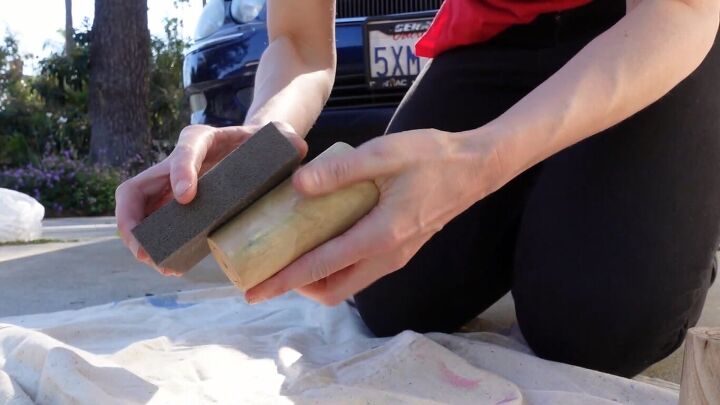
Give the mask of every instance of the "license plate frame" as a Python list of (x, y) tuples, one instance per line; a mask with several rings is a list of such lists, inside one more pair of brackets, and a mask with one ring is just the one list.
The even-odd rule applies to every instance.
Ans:
[(366, 83), (370, 89), (388, 89), (409, 88), (429, 59), (416, 56), (414, 52), (414, 44), (427, 29), (432, 21), (432, 17), (418, 17), (409, 19), (397, 20), (382, 20), (368, 21), (365, 25), (365, 61)]

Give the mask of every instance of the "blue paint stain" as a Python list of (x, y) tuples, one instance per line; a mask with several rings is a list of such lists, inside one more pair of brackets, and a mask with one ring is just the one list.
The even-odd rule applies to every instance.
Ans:
[(186, 308), (193, 306), (196, 303), (178, 303), (178, 298), (176, 294), (170, 294), (166, 295), (147, 297), (146, 300), (152, 305), (159, 308), (170, 309), (170, 310)]

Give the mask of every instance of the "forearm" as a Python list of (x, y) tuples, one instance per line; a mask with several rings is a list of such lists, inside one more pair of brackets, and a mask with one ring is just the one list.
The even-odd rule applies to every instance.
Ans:
[(566, 147), (612, 126), (639, 111), (660, 98), (697, 68), (712, 47), (718, 27), (718, 1), (712, 0), (705, 1), (643, 0), (617, 24), (591, 42), (561, 69), (493, 122), (469, 133), (470, 139), (475, 135), (490, 135), (495, 137), (496, 145), (495, 153), (505, 181)]
[(335, 64), (334, 59), (330, 65), (321, 63), (307, 63), (298, 51), (296, 45), (286, 37), (280, 37), (271, 42), (262, 57), (256, 76), (253, 103), (248, 112), (245, 123), (261, 125), (273, 121), (280, 121), (290, 123), (299, 135), (304, 137), (307, 133), (320, 113), (330, 93), (334, 79)]

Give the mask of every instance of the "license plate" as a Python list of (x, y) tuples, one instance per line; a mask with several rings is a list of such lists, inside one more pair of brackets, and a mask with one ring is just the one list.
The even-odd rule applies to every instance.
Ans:
[(427, 30), (432, 19), (416, 19), (412, 20), (385, 22), (371, 22), (366, 25), (367, 41), (367, 79), (369, 87), (377, 89), (388, 88), (405, 88), (411, 85), (427, 61), (427, 58), (420, 58), (415, 55), (414, 46), (417, 41)]

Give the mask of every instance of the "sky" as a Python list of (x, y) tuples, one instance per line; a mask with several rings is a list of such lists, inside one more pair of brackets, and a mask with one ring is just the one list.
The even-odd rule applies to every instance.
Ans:
[[(62, 49), (64, 40), (61, 32), (64, 28), (65, 20), (65, 2), (61, 0), (0, 0), (0, 36), (4, 37), (7, 30), (15, 34), (19, 41), (21, 52), (33, 54), (37, 57), (47, 56), (53, 49), (58, 50)], [(160, 36), (164, 34), (163, 25), (164, 18), (171, 17), (178, 17), (183, 23), (183, 36), (191, 37), (202, 8), (202, 0), (190, 0), (190, 4), (181, 6), (177, 10), (173, 5), (173, 0), (148, 0), (148, 23), (151, 34)], [(94, 8), (94, 0), (73, 0), (73, 25), (77, 28), (82, 27), (83, 22), (86, 18), (91, 24)], [(31, 74), (36, 67), (36, 61), (26, 63), (26, 73)]]

